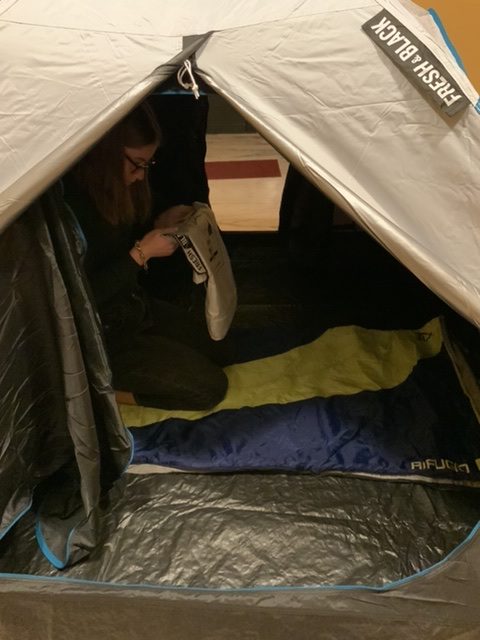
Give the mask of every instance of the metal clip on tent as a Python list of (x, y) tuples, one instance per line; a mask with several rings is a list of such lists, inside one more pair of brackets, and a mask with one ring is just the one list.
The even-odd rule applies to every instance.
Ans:
[[(185, 89), (190, 89), (193, 93), (196, 99), (199, 99), (200, 95), (199, 88), (197, 83), (193, 74), (192, 67), (190, 60), (186, 60), (183, 65), (179, 70), (177, 74), (177, 79), (180, 85)], [(183, 79), (186, 73), (190, 78), (191, 82), (187, 82)]]

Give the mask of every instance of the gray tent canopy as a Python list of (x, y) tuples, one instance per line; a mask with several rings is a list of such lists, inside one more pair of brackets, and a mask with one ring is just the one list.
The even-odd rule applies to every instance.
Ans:
[[(57, 571), (110, 547), (104, 533), (128, 527), (134, 508), (119, 522), (117, 505), (127, 498), (152, 497), (152, 486), (186, 505), (198, 488), (213, 497), (215, 489), (208, 478), (184, 483), (185, 494), (175, 493), (183, 480), (156, 477), (154, 481), (126, 474), (132, 447), (114, 399), (100, 327), (83, 278), (77, 250), (80, 240), (56, 180), (104, 133), (190, 58), (194, 63), (194, 73), (233, 105), (273, 146), (438, 295), (475, 326), (480, 326), (478, 231), (480, 120), (478, 97), (429, 15), (407, 0), (313, 0), (261, 6), (256, 2), (186, 3), (159, 8), (156, 1), (85, 3), (6, 0), (0, 9), (3, 112), (0, 141), (2, 195), (0, 199), (2, 304), (1, 323), (2, 387), (0, 479), (0, 535), (14, 551), (0, 578), (0, 636), (29, 638), (134, 637), (197, 638), (296, 637), (405, 638), (420, 633), (429, 638), (477, 638), (479, 629), (480, 549), (477, 525), (458, 548), (429, 568), (394, 583), (257, 586), (225, 588), (144, 584), (140, 575), (134, 584), (68, 576)], [(18, 573), (32, 546), (27, 536), (11, 543), (14, 532), (35, 527), (35, 539), (54, 569), (49, 573)], [(362, 495), (366, 502), (380, 500), (371, 487)], [(112, 550), (110, 562), (122, 565), (121, 551)], [(140, 544), (143, 531), (131, 529)], [(327, 479), (323, 487), (334, 486), (337, 479)]]

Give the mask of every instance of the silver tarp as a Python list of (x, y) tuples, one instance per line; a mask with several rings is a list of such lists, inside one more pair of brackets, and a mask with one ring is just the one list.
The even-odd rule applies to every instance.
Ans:
[(249, 474), (215, 475), (165, 474), (127, 475), (116, 506), (103, 520), (103, 539), (87, 560), (62, 571), (56, 571), (41, 554), (34, 538), (33, 518), (28, 516), (0, 546), (0, 571), (96, 581), (105, 583), (221, 589), (272, 587), (300, 587), (322, 585), (362, 585), (383, 586), (421, 571), (440, 561), (467, 537), (479, 517), (478, 491), (424, 486), (407, 482), (389, 482), (340, 477), (321, 477), (309, 475)]

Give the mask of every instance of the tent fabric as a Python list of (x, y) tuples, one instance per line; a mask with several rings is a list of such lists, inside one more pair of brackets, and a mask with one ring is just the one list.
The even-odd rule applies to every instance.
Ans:
[[(455, 632), (474, 639), (479, 620), (476, 590), (459, 597), (459, 579), (475, 577), (477, 562), (470, 545), (457, 552), (447, 563), (411, 583), (392, 585), (391, 580), (424, 569), (443, 558), (468, 534), (478, 517), (478, 493), (404, 483), (277, 474), (195, 475), (131, 476), (116, 507), (108, 514), (108, 535), (89, 560), (57, 572), (39, 553), (27, 518), (23, 520), (7, 548), (0, 542), (0, 629), (7, 638), (21, 630), (24, 638), (98, 638), (110, 635), (121, 638), (139, 638), (156, 634), (161, 626), (163, 637), (181, 639), (190, 637), (211, 638), (219, 634), (242, 638), (244, 633), (270, 638), (283, 638), (283, 623), (296, 637), (317, 639), (320, 627), (330, 638), (382, 638), (387, 632), (394, 640), (407, 638), (420, 629), (433, 638), (450, 639)], [(189, 625), (193, 617), (196, 629)]]
[[(51, 637), (60, 636), (68, 640), (87, 636), (93, 640), (101, 640), (110, 633), (120, 640), (154, 636), (161, 627), (164, 637), (176, 640), (193, 637), (207, 639), (227, 631), (231, 640), (240, 640), (248, 636), (281, 640), (297, 637), (315, 640), (321, 627), (324, 638), (335, 640), (345, 637), (355, 640), (383, 640), (387, 634), (393, 640), (402, 640), (420, 634), (435, 640), (452, 640), (456, 635), (464, 640), (477, 640), (480, 621), (476, 598), (473, 592), (460, 604), (458, 600), (458, 583), (454, 570), (473, 576), (466, 563), (478, 564), (478, 556), (463, 553), (449, 564), (449, 572), (442, 567), (433, 577), (425, 578), (418, 589), (412, 590), (408, 584), (385, 592), (357, 590), (287, 589), (216, 594), (210, 591), (192, 590), (188, 592), (172, 588), (163, 590), (129, 587), (114, 588), (110, 585), (89, 585), (82, 583), (68, 583), (40, 578), (21, 580), (11, 577), (2, 582), (2, 630), (7, 635), (15, 635), (21, 617), (25, 620), (22, 630), (25, 640), (49, 638), (42, 630), (42, 625), (48, 628)], [(92, 611), (96, 612), (97, 625), (92, 625)], [(444, 595), (440, 602), (437, 596), (439, 588)], [(45, 602), (47, 592), (50, 596), (48, 606)], [(26, 611), (35, 612), (27, 617)]]
[[(66, 3), (61, 14), (72, 17), (74, 25), (58, 26), (47, 22), (46, 17), (52, 13), (49, 3), (34, 4), (42, 16), (38, 24), (31, 23), (30, 13), (33, 3), (27, 2), (23, 8), (29, 16), (25, 22), (15, 13), (22, 8), (17, 2), (11, 13), (8, 7), (0, 11), (1, 47), (0, 66), (2, 74), (5, 111), (0, 148), (0, 162), (2, 169), (0, 211), (0, 230), (6, 226), (39, 195), (61, 175), (138, 102), (169, 76), (176, 67), (188, 54), (189, 48), (184, 51), (181, 37), (160, 37), (154, 33), (115, 32), (108, 29), (82, 29), (82, 18)], [(90, 16), (98, 18), (97, 7), (92, 2)], [(83, 2), (82, 9), (88, 15), (87, 5)], [(28, 48), (17, 44), (29, 42)], [(151, 52), (145, 56), (145, 46)], [(174, 67), (163, 66), (170, 62)]]
[(478, 490), (421, 485), (417, 483), (378, 481), (354, 478), (317, 476), (302, 474), (127, 474), (120, 496), (110, 512), (102, 515), (102, 539), (88, 560), (59, 571), (41, 553), (35, 540), (33, 516), (26, 516), (11, 535), (0, 544), (0, 574), (11, 573), (125, 585), (171, 586), (222, 590), (246, 588), (369, 585), (380, 587), (418, 572), (440, 561), (468, 536), (479, 518)]
[(109, 369), (98, 319), (82, 277), (79, 262), (79, 238), (74, 233), (74, 226), (58, 189), (49, 193), (2, 236), (2, 289), (5, 293), (2, 303), (2, 343), (10, 348), (2, 350), (2, 384), (4, 389), (1, 428), (3, 456), (0, 466), (2, 514), (2, 536), (31, 508), (34, 489), (41, 497), (35, 504), (39, 542), (58, 567), (86, 555), (96, 545), (99, 503), (128, 464), (130, 457), (130, 439), (123, 426), (113, 396)]

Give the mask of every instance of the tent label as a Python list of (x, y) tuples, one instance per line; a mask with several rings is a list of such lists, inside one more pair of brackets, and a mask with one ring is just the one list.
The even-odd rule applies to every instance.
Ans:
[(426, 93), (439, 105), (443, 112), (451, 117), (469, 105), (469, 100), (443, 65), (436, 57), (414, 34), (387, 11), (384, 10), (363, 24), (362, 28), (370, 38), (374, 41), (420, 90)]
[(454, 461), (446, 459), (425, 459), (427, 460), (422, 460), (411, 462), (411, 470), (414, 471), (416, 470), (421, 471), (432, 470), (442, 471), (449, 470), (458, 473), (462, 473), (471, 474), (469, 463), (458, 463)]

